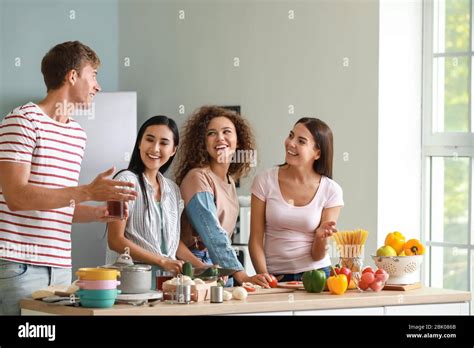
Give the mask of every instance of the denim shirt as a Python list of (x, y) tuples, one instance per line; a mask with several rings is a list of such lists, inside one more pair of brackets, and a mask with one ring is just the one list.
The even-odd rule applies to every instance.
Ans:
[(191, 224), (200, 237), (207, 248), (210, 256), (214, 264), (218, 264), (220, 267), (232, 269), (240, 271), (244, 269), (238, 259), (235, 251), (231, 245), (231, 242), (225, 230), (220, 225), (217, 215), (217, 211), (212, 194), (208, 192), (198, 192), (191, 199), (185, 209), (186, 214)]

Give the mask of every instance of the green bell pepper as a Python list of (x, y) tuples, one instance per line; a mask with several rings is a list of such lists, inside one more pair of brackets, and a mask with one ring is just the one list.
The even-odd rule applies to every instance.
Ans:
[(326, 282), (326, 275), (324, 271), (322, 270), (310, 270), (312, 271), (308, 271), (304, 272), (302, 279), (303, 281), (304, 288), (307, 292), (318, 293), (322, 292), (324, 290)]

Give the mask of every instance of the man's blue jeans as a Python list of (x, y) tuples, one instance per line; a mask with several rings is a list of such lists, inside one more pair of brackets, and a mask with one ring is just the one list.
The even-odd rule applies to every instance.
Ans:
[(51, 285), (71, 285), (71, 268), (61, 268), (42, 266), (37, 266), (28, 264), (12, 262), (4, 259), (0, 259), (0, 315), (20, 315), (20, 300), (31, 296), (34, 291), (44, 289)]

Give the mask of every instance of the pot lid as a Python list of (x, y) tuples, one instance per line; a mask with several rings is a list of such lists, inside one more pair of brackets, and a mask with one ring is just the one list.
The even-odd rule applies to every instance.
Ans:
[(101, 266), (101, 268), (114, 269), (119, 270), (123, 272), (134, 271), (147, 271), (151, 270), (152, 266), (145, 264), (124, 265), (122, 265), (124, 264), (109, 264), (111, 265), (107, 265)]
[(113, 264), (103, 266), (101, 267), (106, 268), (117, 269), (123, 271), (147, 271), (151, 270), (152, 266), (145, 264), (134, 264), (132, 259), (130, 255), (130, 251), (129, 247), (125, 247), (125, 250), (123, 254), (119, 255), (115, 263)]
[(130, 271), (128, 270), (137, 271), (150, 271), (152, 268), (152, 266), (145, 264), (137, 264), (130, 266), (126, 266), (126, 267), (121, 269), (124, 271)]
[(130, 255), (130, 249), (129, 247), (125, 247), (124, 253), (118, 256), (118, 257), (114, 265), (126, 266), (130, 266), (134, 264), (132, 259)]

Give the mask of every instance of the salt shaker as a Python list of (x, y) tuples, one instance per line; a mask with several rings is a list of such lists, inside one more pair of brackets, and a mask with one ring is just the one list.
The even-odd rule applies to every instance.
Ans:
[(186, 304), (191, 302), (191, 285), (186, 285), (182, 284), (184, 283), (183, 279), (181, 275), (179, 275), (178, 278), (178, 284), (176, 290), (176, 302), (180, 304)]
[(221, 286), (213, 286), (209, 289), (211, 290), (211, 295), (210, 302), (213, 303), (222, 303), (223, 301), (223, 287)]

